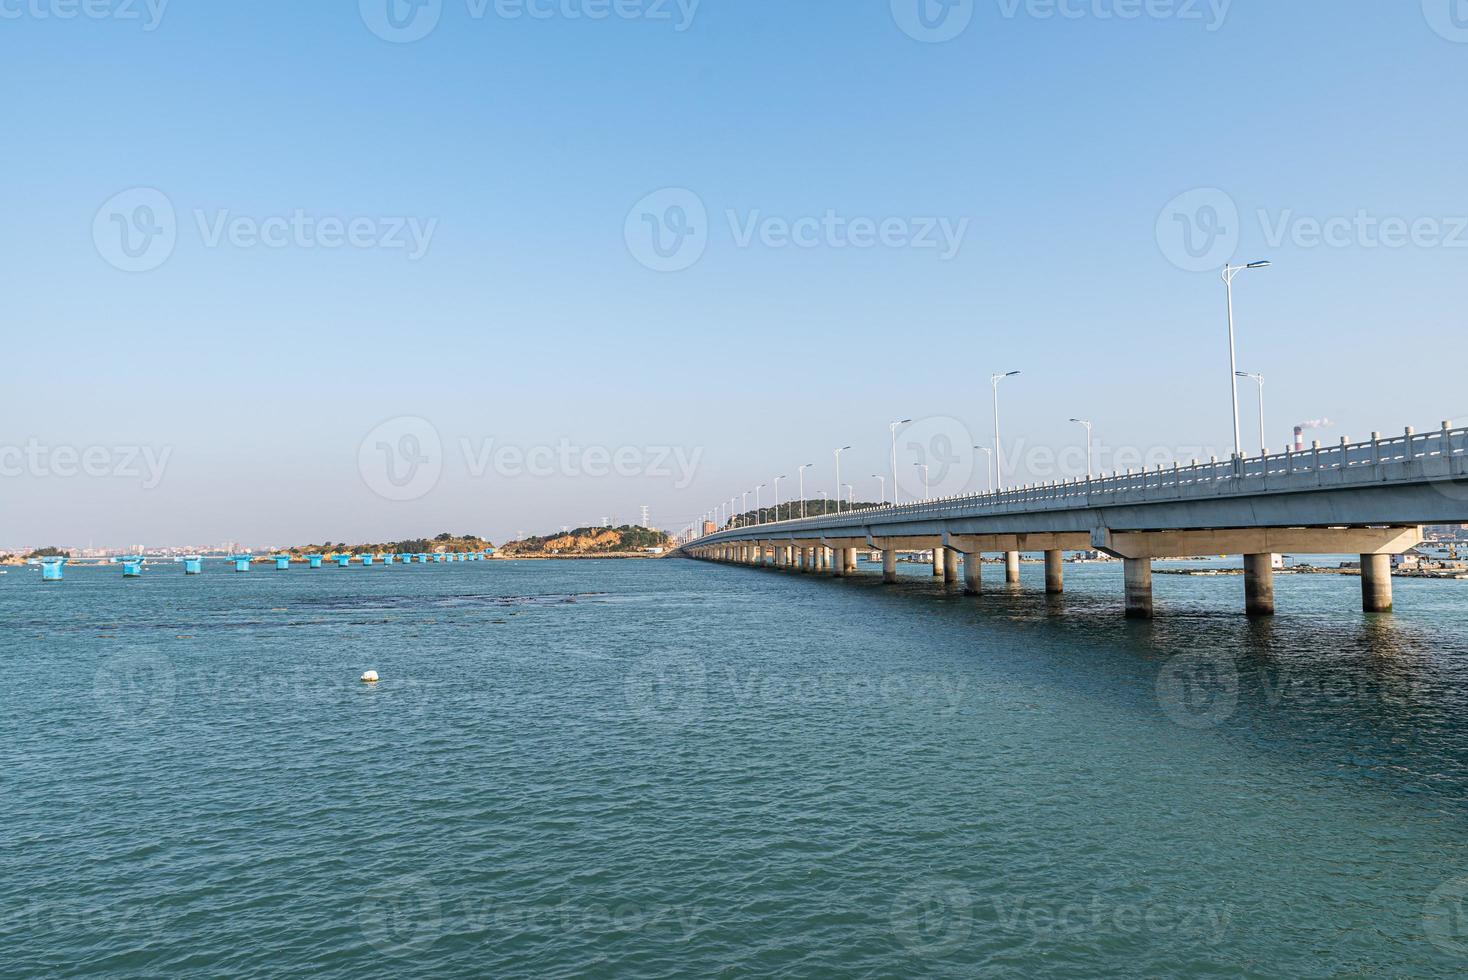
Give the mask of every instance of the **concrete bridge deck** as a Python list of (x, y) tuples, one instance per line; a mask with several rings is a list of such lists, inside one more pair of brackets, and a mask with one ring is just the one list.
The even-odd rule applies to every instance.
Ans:
[(1246, 611), (1257, 616), (1274, 612), (1272, 554), (1361, 554), (1363, 607), (1369, 611), (1391, 610), (1390, 557), (1420, 544), (1422, 524), (1468, 522), (1468, 430), (1445, 423), (1437, 430), (1327, 447), (1076, 480), (1031, 485), (990, 493), (843, 511), (810, 518), (729, 527), (686, 543), (676, 553), (692, 557), (846, 575), (854, 572), (856, 548), (882, 551), (885, 577), (893, 582), (898, 551), (933, 550), (934, 574), (956, 582), (959, 556), (963, 556), (967, 591), (981, 592), (983, 552), (1005, 552), (1007, 580), (1017, 582), (1019, 552), (1045, 552), (1047, 590), (1061, 591), (1063, 551), (1097, 549), (1124, 560), (1128, 616), (1151, 617), (1151, 560), (1200, 554), (1239, 554), (1245, 557)]

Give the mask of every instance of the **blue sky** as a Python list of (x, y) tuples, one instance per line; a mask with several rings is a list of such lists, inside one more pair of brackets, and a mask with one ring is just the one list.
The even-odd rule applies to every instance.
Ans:
[[(910, 36), (916, 0), (625, 1), (590, 20), (586, 0), (537, 0), (537, 18), (469, 0), (398, 9), (398, 24), (435, 26), (417, 41), (384, 38), (383, 0), (223, 5), (93, 0), (92, 15), (63, 18), (69, 0), (0, 2), (0, 70), (6, 79), (2, 315), (10, 383), (0, 435), (0, 545), (381, 539), (449, 529), (505, 536), (610, 518), (680, 527), (716, 503), (812, 461), (810, 493), (833, 485), (831, 449), (849, 444), (842, 475), (868, 500), (889, 468), (887, 422), (911, 416), (956, 449), (940, 491), (983, 488), (966, 442), (991, 444), (990, 373), (1022, 368), (1002, 389), (1005, 441), (1019, 447), (1011, 481), (1074, 473), (1081, 415), (1094, 421), (1104, 469), (1127, 455), (1226, 453), (1232, 445), (1223, 290), (1215, 265), (1267, 256), (1275, 265), (1236, 282), (1240, 367), (1266, 374), (1268, 443), (1282, 449), (1294, 422), (1330, 417), (1324, 441), (1467, 416), (1463, 298), (1468, 242), (1461, 94), (1468, 79), (1468, 15), (1445, 0), (1394, 3), (989, 0), (927, 10), (941, 43)], [(694, 248), (657, 272), (637, 228), (675, 229), (668, 188), (704, 208)], [(131, 272), (118, 235), (167, 220), (172, 248), (148, 245)], [(828, 230), (827, 215), (892, 233), (868, 248)], [(296, 224), (357, 223), (360, 246), (324, 242)], [(1241, 389), (1245, 449), (1258, 445), (1252, 386)], [(956, 249), (924, 247), (942, 225), (964, 231)], [(549, 467), (518, 465), (506, 449), (556, 455)], [(783, 243), (782, 223), (814, 231), (808, 247)], [(1212, 254), (1179, 252), (1185, 223)], [(1072, 449), (1067, 470), (1047, 468), (1045, 449)], [(96, 465), (72, 476), (68, 448)], [(596, 464), (622, 449), (622, 475)], [(903, 446), (905, 494), (916, 451)]]

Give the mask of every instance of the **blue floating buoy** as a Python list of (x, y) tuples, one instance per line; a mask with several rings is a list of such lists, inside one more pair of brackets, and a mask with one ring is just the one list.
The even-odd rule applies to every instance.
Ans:
[(143, 558), (124, 558), (122, 562), (124, 578), (136, 578), (141, 577), (143, 568)]
[(350, 565), (351, 555), (338, 555), (335, 559), (339, 567), (346, 568)]
[(61, 581), (63, 578), (63, 568), (66, 560), (58, 558), (48, 559), (42, 561), (42, 581)]
[(384, 565), (392, 565), (395, 561), (395, 554), (388, 553), (383, 555), (382, 559)]
[(375, 560), (373, 555), (369, 554), (365, 554), (361, 556), (361, 564), (365, 567), (369, 567), (373, 565)]
[(314, 569), (318, 569), (322, 567), (323, 555), (319, 554), (312, 554), (307, 556), (309, 568)]
[(188, 575), (196, 575), (202, 573), (202, 556), (184, 556), (183, 561), (184, 574)]
[(289, 570), (290, 560), (290, 555), (275, 555), (274, 560), (276, 570)]
[(236, 555), (231, 558), (234, 564), (234, 572), (248, 572), (252, 558), (250, 555)]

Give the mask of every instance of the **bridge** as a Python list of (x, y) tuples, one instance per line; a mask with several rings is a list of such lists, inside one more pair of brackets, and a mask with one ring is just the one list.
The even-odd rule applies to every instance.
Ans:
[(1391, 556), (1410, 550), (1422, 541), (1421, 525), (1468, 522), (1468, 430), (1444, 421), (1438, 430), (1383, 439), (1377, 432), (1368, 441), (1257, 456), (1023, 486), (986, 493), (853, 509), (813, 517), (727, 527), (683, 543), (674, 555), (839, 577), (857, 573), (856, 550), (881, 551), (884, 582), (895, 582), (898, 552), (932, 550), (934, 574), (956, 586), (961, 557), (965, 592), (981, 594), (983, 554), (1003, 553), (1007, 583), (1018, 583), (1020, 552), (1044, 552), (1046, 591), (1063, 592), (1063, 553), (1093, 549), (1123, 560), (1126, 616), (1152, 618), (1152, 560), (1207, 554), (1244, 556), (1245, 612), (1259, 617), (1274, 614), (1273, 554), (1360, 554), (1363, 608), (1370, 613), (1392, 610)]

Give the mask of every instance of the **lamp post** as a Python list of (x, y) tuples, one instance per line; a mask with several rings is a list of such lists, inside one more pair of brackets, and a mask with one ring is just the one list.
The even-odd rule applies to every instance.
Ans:
[(803, 476), (805, 469), (813, 467), (813, 464), (804, 464), (799, 467), (800, 500), (801, 516), (802, 519), (806, 517), (805, 497), (803, 485)]
[(756, 487), (754, 491), (756, 498), (756, 519), (755, 524), (763, 524), (762, 510), (760, 500), (760, 492), (767, 484), (761, 484)]
[(899, 484), (897, 474), (897, 453), (895, 435), (899, 426), (911, 423), (911, 419), (889, 422), (889, 429), (891, 436), (891, 473), (893, 484), (893, 504), (898, 503)]
[(880, 488), (880, 497), (883, 503), (886, 504), (886, 493), (885, 491), (886, 481), (884, 476), (877, 474), (872, 474), (872, 477), (879, 480)]
[(1233, 415), (1234, 449), (1235, 458), (1242, 457), (1237, 382), (1237, 370), (1235, 348), (1235, 333), (1232, 288), (1234, 278), (1243, 271), (1267, 268), (1272, 264), (1268, 261), (1256, 261), (1243, 266), (1226, 265), (1222, 273), (1222, 278), (1226, 286), (1228, 315), (1228, 337), (1229, 343), (1230, 381)]
[(1268, 453), (1265, 440), (1264, 401), (1263, 391), (1264, 387), (1264, 378), (1262, 374), (1252, 373), (1237, 370), (1234, 377), (1251, 379), (1256, 382), (1258, 393), (1258, 415), (1259, 435), (1261, 451), (1261, 458)]
[(827, 491), (823, 490), (816, 491), (822, 503), (821, 513), (823, 517), (828, 512), (826, 507), (827, 499)]
[(846, 497), (848, 506), (848, 510), (854, 509), (854, 487), (850, 484), (844, 484), (843, 486), (846, 491)]
[(1092, 423), (1088, 420), (1073, 418), (1069, 421), (1084, 427), (1086, 432), (1086, 474), (1088, 481), (1092, 476)]
[(997, 373), (991, 376), (991, 385), (993, 389), (994, 439), (993, 447), (996, 458), (996, 478), (995, 485), (998, 490), (1003, 488), (1003, 476), (1002, 469), (1003, 463), (1000, 433), (998, 390), (999, 383), (1007, 378), (1019, 375), (1021, 371), (1011, 371), (1004, 373)]
[(747, 505), (748, 491), (741, 493), (741, 506), (740, 517), (741, 527), (747, 526)]
[(789, 477), (782, 475), (773, 479), (775, 500), (774, 511), (774, 521), (777, 522), (780, 520), (779, 510), (780, 506), (779, 487), (779, 482)]
[(972, 446), (973, 449), (983, 452), (986, 456), (986, 475), (987, 491), (992, 492), (994, 487), (993, 474), (993, 455), (991, 447), (981, 446)]
[(924, 500), (926, 501), (930, 498), (929, 475), (929, 464), (921, 463), (913, 463), (914, 466), (922, 470), (924, 478)]
[(839, 514), (841, 510), (841, 491), (842, 485), (840, 475), (840, 459), (843, 452), (852, 448), (851, 446), (845, 446), (834, 450), (835, 464), (836, 493), (837, 513)]

